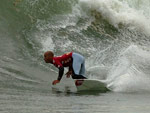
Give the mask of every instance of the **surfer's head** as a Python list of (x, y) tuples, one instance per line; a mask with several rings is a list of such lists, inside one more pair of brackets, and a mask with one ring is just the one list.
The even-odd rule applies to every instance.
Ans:
[(54, 53), (52, 51), (48, 51), (44, 53), (44, 59), (46, 63), (52, 63), (53, 61)]

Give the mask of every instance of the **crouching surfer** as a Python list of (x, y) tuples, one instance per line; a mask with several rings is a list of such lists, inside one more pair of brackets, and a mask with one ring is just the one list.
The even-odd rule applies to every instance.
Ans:
[(67, 74), (66, 72), (66, 76), (68, 79), (71, 75), (73, 79), (86, 79), (85, 74), (85, 60), (83, 56), (77, 53), (73, 52), (67, 53), (60, 56), (54, 56), (54, 53), (52, 51), (48, 51), (44, 53), (44, 59), (46, 63), (50, 63), (57, 67), (59, 70), (58, 76), (57, 80), (54, 80), (52, 84), (54, 85), (60, 82), (61, 79), (64, 73), (64, 67), (69, 67), (68, 70)]

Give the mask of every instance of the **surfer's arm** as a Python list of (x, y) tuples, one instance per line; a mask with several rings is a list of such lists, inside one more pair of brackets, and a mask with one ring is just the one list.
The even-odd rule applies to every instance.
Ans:
[(60, 81), (62, 77), (64, 72), (64, 68), (62, 64), (61, 65), (60, 61), (55, 59), (55, 62), (53, 63), (59, 70), (58, 76), (56, 81), (55, 79), (52, 84), (54, 85), (60, 82)]
[(70, 65), (67, 73), (66, 72), (66, 77), (69, 78), (70, 78), (70, 75), (72, 75), (72, 67)]
[(64, 73), (64, 67), (60, 67), (58, 68), (59, 70), (59, 74), (57, 80), (59, 80), (60, 81)]
[(60, 67), (58, 68), (59, 70), (59, 74), (57, 80), (54, 80), (52, 84), (54, 85), (60, 82), (61, 79), (63, 75), (64, 71), (64, 67)]
[(71, 71), (72, 71), (72, 66), (69, 66), (68, 72)]

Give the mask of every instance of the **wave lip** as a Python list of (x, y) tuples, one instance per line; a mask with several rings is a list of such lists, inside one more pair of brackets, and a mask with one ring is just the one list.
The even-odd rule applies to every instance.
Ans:
[[(148, 7), (145, 7), (145, 4), (147, 3), (140, 4), (142, 8), (138, 9), (134, 6), (136, 5), (138, 8), (139, 4), (134, 3), (133, 5), (132, 1), (128, 1), (112, 0), (92, 0), (94, 1), (88, 0), (80, 0), (81, 7), (83, 7), (85, 9), (84, 7), (86, 7), (86, 10), (95, 10), (99, 12), (103, 17), (104, 18), (115, 27), (118, 28), (123, 25), (124, 26), (129, 27), (127, 28), (137, 30), (144, 33), (149, 36), (150, 35), (149, 30), (150, 32), (150, 19), (149, 17), (150, 13), (148, 13), (149, 9), (150, 8), (146, 5)], [(144, 13), (146, 9), (147, 13)], [(148, 3), (150, 2), (148, 1), (147, 1)]]

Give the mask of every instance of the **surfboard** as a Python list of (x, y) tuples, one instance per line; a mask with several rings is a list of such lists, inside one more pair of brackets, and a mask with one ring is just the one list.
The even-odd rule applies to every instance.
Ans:
[(104, 92), (110, 90), (106, 87), (106, 83), (103, 82), (99, 80), (93, 79), (76, 79), (75, 81), (75, 85), (77, 89), (77, 91), (103, 91)]

